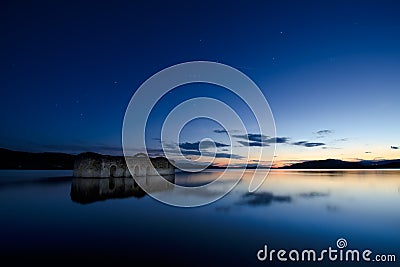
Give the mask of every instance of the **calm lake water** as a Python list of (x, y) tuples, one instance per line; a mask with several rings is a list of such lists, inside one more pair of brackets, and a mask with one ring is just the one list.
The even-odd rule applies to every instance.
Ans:
[[(326, 262), (315, 264), (319, 266), (333, 265), (376, 266), (399, 266), (400, 258), (400, 171), (392, 170), (311, 171), (279, 170), (271, 171), (262, 187), (252, 195), (247, 192), (250, 170), (248, 170), (239, 185), (225, 197), (214, 203), (198, 208), (177, 208), (159, 202), (137, 190), (123, 189), (113, 194), (99, 194), (103, 185), (96, 181), (84, 184), (71, 180), (72, 171), (0, 171), (0, 254), (3, 260), (11, 259), (14, 264), (83, 265), (134, 266), (145, 261), (184, 266), (310, 266), (310, 263), (257, 261), (256, 253), (266, 245), (271, 249), (293, 250), (337, 248), (336, 241), (340, 238), (347, 239), (347, 249), (371, 250), (374, 254), (393, 254), (397, 256), (395, 263), (359, 262)], [(175, 179), (177, 183), (184, 184), (212, 181), (219, 171), (211, 170), (195, 174), (177, 173)], [(114, 189), (119, 186), (119, 181), (110, 182), (106, 179), (103, 184)]]

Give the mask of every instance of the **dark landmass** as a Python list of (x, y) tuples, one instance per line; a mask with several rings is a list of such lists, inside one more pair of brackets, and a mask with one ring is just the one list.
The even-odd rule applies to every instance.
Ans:
[[(0, 148), (0, 169), (10, 169), (33, 170), (73, 170), (74, 162), (77, 156), (75, 155), (64, 153), (56, 153), (50, 152), (36, 153), (16, 151)], [(389, 160), (367, 161), (367, 160), (356, 162), (351, 162), (334, 159), (328, 159), (326, 160), (322, 160), (308, 161), (278, 168), (276, 169), (396, 169), (400, 168), (400, 159), (394, 160)], [(225, 169), (225, 167), (211, 165), (206, 168), (208, 169)], [(256, 167), (253, 163), (245, 169), (255, 169)]]
[(367, 161), (351, 162), (334, 159), (328, 159), (326, 160), (322, 160), (308, 161), (278, 168), (279, 169), (383, 169), (400, 168), (400, 160), (394, 160), (372, 161)]
[(34, 170), (72, 170), (76, 156), (74, 155), (63, 153), (54, 153), (50, 152), (38, 153), (25, 152), (15, 151), (0, 148), (0, 169), (11, 169)]

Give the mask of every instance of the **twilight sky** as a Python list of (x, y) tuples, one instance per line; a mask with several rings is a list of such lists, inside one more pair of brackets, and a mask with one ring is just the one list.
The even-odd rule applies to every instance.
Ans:
[[(135, 90), (153, 74), (174, 64), (196, 60), (215, 61), (229, 65), (245, 73), (259, 86), (269, 103), (275, 119), (276, 137), (258, 136), (251, 128), (253, 117), (241, 101), (221, 87), (202, 84), (193, 84), (178, 88), (160, 101), (153, 113), (148, 126), (152, 135), (148, 137), (149, 148), (159, 149), (159, 124), (170, 110), (181, 101), (200, 96), (212, 97), (225, 102), (238, 111), (253, 135), (245, 137), (236, 134), (235, 145), (244, 147), (251, 146), (261, 148), (271, 143), (277, 143), (276, 164), (305, 160), (335, 158), (348, 160), (355, 159), (387, 159), (400, 158), (399, 118), (400, 110), (400, 3), (396, 1), (246, 1), (240, 3), (217, 1), (151, 2), (139, 4), (134, 1), (110, 1), (106, 4), (101, 1), (1, 1), (0, 6), (0, 58), (1, 118), (0, 147), (29, 151), (57, 151), (73, 153), (92, 151), (109, 154), (121, 154), (121, 130), (125, 110)], [(206, 137), (216, 140), (218, 156), (215, 163), (223, 165), (226, 160), (227, 140), (219, 125), (212, 121), (198, 120), (190, 123), (182, 131), (180, 148), (188, 155), (196, 156), (197, 142)], [(241, 165), (240, 156), (236, 155), (236, 163)]]

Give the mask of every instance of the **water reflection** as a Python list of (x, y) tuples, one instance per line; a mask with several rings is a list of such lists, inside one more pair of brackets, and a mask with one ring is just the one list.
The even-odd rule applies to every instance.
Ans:
[(61, 176), (59, 177), (50, 177), (40, 178), (30, 179), (8, 180), (0, 180), (0, 190), (5, 190), (11, 188), (18, 188), (26, 186), (40, 186), (38, 187), (47, 186), (52, 186), (56, 184), (68, 184), (72, 181), (70, 176)]
[[(136, 182), (133, 178), (115, 178), (111, 177), (109, 178), (76, 178), (72, 179), (70, 195), (72, 201), (83, 204), (93, 203), (93, 202), (110, 199), (125, 198), (133, 197), (140, 198), (144, 197), (146, 193)], [(164, 181), (166, 180), (174, 184), (174, 175), (166, 175), (162, 177), (158, 176), (146, 176), (140, 179), (145, 179), (145, 188), (147, 192), (159, 192), (168, 191), (173, 189), (173, 185)]]
[(273, 203), (274, 202), (290, 202), (292, 201), (292, 197), (287, 195), (274, 195), (273, 193), (269, 192), (262, 192), (258, 193), (247, 193), (243, 194), (241, 200), (237, 203), (240, 204), (245, 204), (251, 206), (267, 206)]
[[(335, 242), (340, 237), (346, 238), (351, 248), (370, 249), (377, 253), (394, 253), (399, 258), (400, 231), (398, 226), (400, 219), (400, 171), (355, 171), (341, 172), (341, 176), (331, 177), (322, 172), (302, 171), (272, 170), (262, 187), (254, 193), (248, 193), (248, 185), (253, 173), (248, 170), (240, 183), (227, 195), (216, 202), (198, 208), (188, 209), (176, 208), (164, 205), (147, 196), (136, 187), (133, 179), (122, 178), (80, 179), (69, 180), (73, 173), (61, 171), (0, 171), (0, 225), (1, 231), (0, 255), (3, 259), (15, 261), (21, 265), (54, 265), (53, 256), (67, 261), (66, 266), (76, 264), (117, 266), (129, 264), (132, 260), (120, 255), (133, 255), (135, 262), (147, 262), (150, 249), (156, 263), (178, 266), (256, 266), (256, 253), (265, 243), (271, 248), (295, 249), (313, 248), (318, 250), (336, 246)], [(176, 173), (175, 183), (188, 186), (208, 181), (219, 174), (219, 170), (208, 170), (198, 174)], [(203, 198), (212, 192), (203, 191), (203, 195), (181, 194), (178, 190), (156, 186), (149, 176), (148, 185), (161, 193), (191, 201), (195, 198)], [(70, 200), (81, 203), (96, 203), (91, 205), (78, 205)], [(232, 180), (239, 173), (231, 171)], [(124, 198), (116, 201), (110, 198)], [(224, 185), (221, 180), (221, 191)]]

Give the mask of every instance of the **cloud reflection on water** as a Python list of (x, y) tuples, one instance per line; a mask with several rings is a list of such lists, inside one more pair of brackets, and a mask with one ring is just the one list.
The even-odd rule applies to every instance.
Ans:
[(246, 204), (244, 205), (257, 206), (267, 206), (275, 202), (287, 203), (292, 201), (292, 197), (287, 195), (274, 195), (273, 193), (269, 192), (262, 192), (256, 193), (258, 192), (249, 193), (249, 192), (242, 195), (241, 198), (237, 204), (241, 205)]

